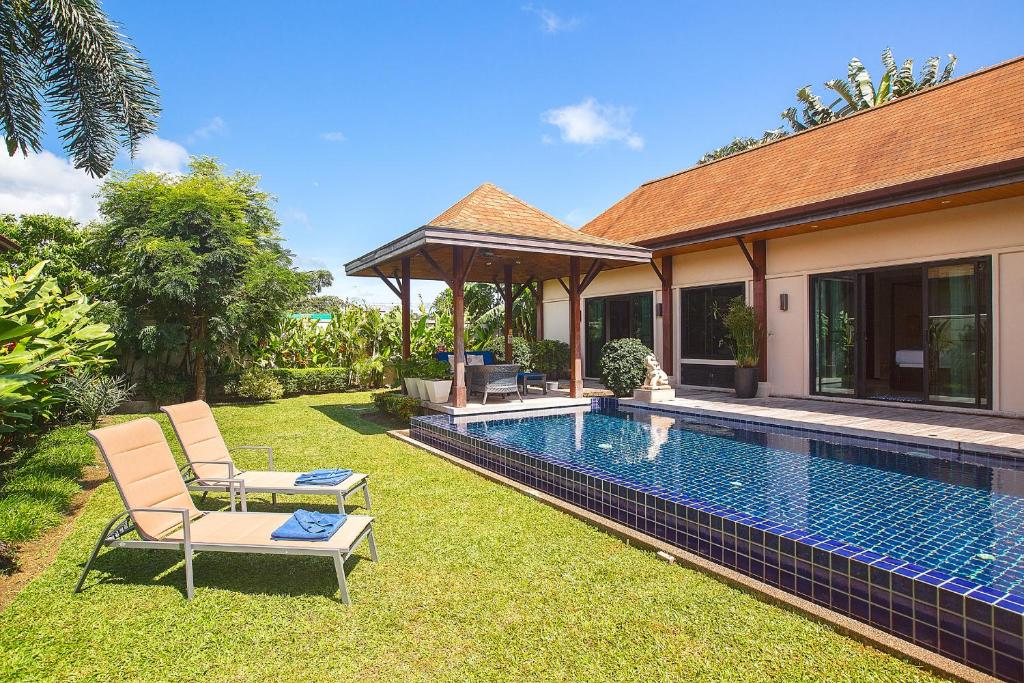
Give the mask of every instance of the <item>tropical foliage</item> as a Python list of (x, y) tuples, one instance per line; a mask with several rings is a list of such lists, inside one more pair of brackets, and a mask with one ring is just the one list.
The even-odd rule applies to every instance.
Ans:
[(97, 373), (87, 368), (77, 372), (70, 372), (56, 383), (56, 387), (63, 396), (65, 403), (65, 410), (70, 416), (83, 418), (93, 429), (98, 425), (100, 418), (110, 414), (131, 397), (134, 391), (134, 386), (125, 375), (108, 375)]
[(780, 115), (790, 129), (780, 128), (766, 131), (762, 137), (738, 137), (729, 144), (706, 153), (697, 161), (699, 165), (777, 140), (797, 132), (838, 119), (861, 110), (868, 109), (948, 81), (952, 78), (957, 60), (955, 54), (949, 54), (947, 63), (940, 73), (941, 57), (931, 57), (926, 60), (918, 79), (913, 78), (913, 59), (906, 60), (898, 66), (890, 48), (886, 47), (880, 56), (885, 72), (876, 86), (861, 60), (855, 57), (848, 63), (846, 79), (831, 79), (823, 85), (839, 97), (827, 104), (813, 92), (811, 85), (805, 86), (795, 93), (799, 105), (785, 109)]
[(179, 177), (145, 171), (105, 182), (100, 191), (100, 209), (105, 220), (93, 234), (97, 264), (103, 283), (100, 293), (118, 306), (115, 327), (128, 363), (141, 358), (144, 366), (130, 369), (144, 377), (166, 377), (176, 372), (193, 381), (195, 398), (205, 398), (208, 364), (228, 365), (243, 358), (273, 334), (288, 307), (310, 293), (313, 278), (292, 269), (291, 255), (281, 246), (271, 196), (258, 187), (258, 177), (240, 171), (228, 176), (213, 158), (195, 158), (188, 173)]
[(104, 14), (97, 0), (6, 0), (0, 3), (0, 120), (8, 154), (42, 150), (43, 122), (43, 100), (53, 114), (65, 147), (77, 167), (96, 177), (107, 174), (122, 144), (134, 153), (142, 138), (155, 131), (159, 107), (154, 80), (147, 65), (133, 45), (123, 36), (121, 29)]
[(109, 362), (103, 355), (114, 345), (113, 336), (105, 324), (97, 323), (91, 317), (93, 306), (82, 293), (63, 294), (55, 280), (43, 276), (44, 261), (19, 276), (8, 275), (0, 277), (0, 364), (0, 449), (7, 451), (21, 436), (35, 432), (55, 416), (63, 400), (56, 381), (71, 371), (94, 369)]
[(92, 263), (86, 230), (73, 220), (67, 218), (49, 215), (24, 215), (17, 217), (10, 215), (0, 215), (0, 233), (17, 243), (20, 248), (4, 252), (0, 258), (0, 272), (10, 275), (24, 272), (41, 261), (47, 261), (46, 276), (56, 280), (62, 292), (68, 293), (74, 290), (90, 293), (95, 290), (97, 283), (96, 274), (89, 269)]

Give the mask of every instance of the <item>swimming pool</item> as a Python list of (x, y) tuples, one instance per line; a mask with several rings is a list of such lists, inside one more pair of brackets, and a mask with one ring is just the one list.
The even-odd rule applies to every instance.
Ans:
[(641, 408), (620, 408), (616, 401), (595, 401), (593, 409), (511, 419), (424, 417), (413, 420), (412, 436), (446, 451), (727, 566), (1009, 680), (1021, 680), (1024, 670), (1024, 465), (1011, 459), (860, 439)]

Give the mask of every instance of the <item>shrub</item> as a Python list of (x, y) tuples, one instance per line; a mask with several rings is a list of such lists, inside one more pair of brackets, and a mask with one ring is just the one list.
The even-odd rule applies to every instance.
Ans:
[(631, 338), (624, 338), (611, 341), (605, 344), (600, 361), (601, 378), (605, 386), (617, 396), (626, 396), (632, 394), (633, 390), (642, 385), (646, 375), (645, 359), (652, 353), (639, 339)]
[(56, 281), (40, 276), (47, 262), (42, 261), (21, 275), (0, 277), (0, 382), (3, 388), (0, 415), (0, 448), (8, 449), (24, 436), (38, 431), (44, 423), (53, 418), (61, 402), (54, 383), (70, 371), (93, 368), (113, 361), (102, 357), (115, 343), (107, 325), (96, 323), (92, 316), (93, 305), (80, 293), (62, 294)]
[(439, 361), (433, 358), (422, 361), (419, 365), (417, 377), (428, 380), (445, 380), (450, 378), (450, 364), (445, 361)]
[(135, 388), (124, 375), (111, 376), (93, 374), (89, 369), (79, 372), (70, 374), (58, 382), (56, 386), (63, 394), (69, 413), (82, 417), (89, 422), (93, 429), (97, 426), (100, 418), (111, 413), (119, 406), (130, 398)]
[(340, 392), (349, 389), (349, 372), (347, 368), (335, 367), (326, 367), (324, 368), (278, 368), (271, 370), (273, 377), (282, 385), (284, 393), (290, 395), (315, 393)]
[(744, 297), (738, 296), (730, 301), (729, 307), (724, 319), (724, 323), (729, 332), (731, 346), (737, 367), (744, 368), (757, 367), (759, 358), (757, 340), (759, 328), (754, 309), (746, 303)]
[(373, 401), (378, 410), (383, 413), (393, 416), (403, 421), (407, 421), (420, 412), (421, 408), (420, 401), (417, 399), (409, 397), (395, 391), (376, 392), (373, 396)]
[(283, 397), (284, 389), (271, 370), (258, 367), (252, 367), (243, 372), (238, 384), (238, 394), (243, 397), (258, 401), (274, 400)]
[(568, 372), (569, 354), (569, 345), (557, 340), (539, 340), (532, 345), (531, 359), (534, 371), (545, 373), (549, 379), (558, 379)]
[(185, 401), (192, 387), (192, 383), (186, 380), (170, 379), (151, 379), (143, 382), (143, 391), (159, 406), (176, 404)]
[(528, 371), (533, 370), (533, 350), (530, 341), (522, 337), (513, 337), (511, 346), (512, 350), (512, 358), (506, 361), (518, 365), (524, 370)]

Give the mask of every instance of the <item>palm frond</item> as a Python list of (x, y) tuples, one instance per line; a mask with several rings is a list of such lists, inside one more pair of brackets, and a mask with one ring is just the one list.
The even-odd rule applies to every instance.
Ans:
[(141, 139), (155, 130), (159, 108), (152, 74), (134, 47), (118, 31), (117, 26), (103, 14), (95, 0), (42, 0), (34, 4), (34, 21), (42, 34), (44, 79), (48, 85), (46, 96), (52, 103), (61, 135), (77, 166), (94, 175), (103, 175), (109, 171), (120, 143), (126, 144), (133, 152)]
[(936, 80), (940, 58), (938, 57), (931, 57), (926, 60), (924, 67), (922, 67), (921, 75), (916, 89), (922, 89), (930, 86), (934, 84)]
[(953, 77), (953, 73), (957, 62), (957, 58), (955, 54), (949, 52), (948, 57), (949, 61), (938, 81), (940, 83), (947, 82)]
[(23, 3), (5, 3), (0, 3), (0, 27), (5, 27), (0, 34), (0, 125), (2, 125), (8, 154), (12, 156), (20, 149), (24, 155), (30, 150), (38, 152), (41, 148), (42, 121), (39, 91), (41, 84), (38, 63), (32, 55), (32, 37), (20, 19), (24, 11)]
[(859, 59), (855, 57), (850, 62), (848, 66), (848, 78), (857, 95), (857, 109), (862, 109), (872, 106), (875, 100), (875, 93), (870, 75)]
[(888, 71), (883, 75), (875, 94), (875, 99), (871, 106), (877, 106), (891, 100), (891, 79), (890, 74)]
[(913, 59), (906, 59), (898, 70), (895, 78), (892, 82), (893, 97), (900, 97), (911, 93), (915, 91), (916, 85), (913, 73)]
[(897, 66), (893, 56), (891, 48), (885, 47), (881, 54), (881, 60), (886, 71), (889, 74), (890, 82), (894, 81), (897, 76)]
[(833, 79), (826, 82), (825, 86), (840, 95), (842, 99), (846, 101), (847, 107), (850, 111), (854, 111), (858, 109), (856, 98), (850, 88), (850, 84), (846, 81), (839, 79)]
[(807, 128), (797, 117), (797, 111), (795, 107), (789, 107), (780, 114), (781, 118), (790, 124), (794, 132), (799, 132)]

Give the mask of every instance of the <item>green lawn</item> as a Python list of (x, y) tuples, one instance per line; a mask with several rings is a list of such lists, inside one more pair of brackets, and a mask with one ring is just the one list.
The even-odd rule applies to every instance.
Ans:
[(196, 600), (185, 603), (181, 557), (170, 552), (113, 550), (102, 556), (83, 594), (70, 592), (95, 536), (121, 505), (110, 482), (95, 492), (51, 568), (30, 584), (0, 618), (0, 678), (7, 680), (161, 681), (166, 680), (552, 680), (745, 681), (768, 680), (889, 681), (931, 680), (924, 671), (696, 572), (667, 564), (552, 508), (392, 439), (356, 411), (369, 405), (368, 394), (337, 394), (289, 399), (261, 407), (227, 406), (215, 410), (229, 443), (271, 443), (279, 469), (301, 469), (342, 464), (370, 473), (381, 562), (374, 564), (365, 557), (350, 566), (351, 608), (340, 605), (329, 559), (211, 554), (196, 556)]

